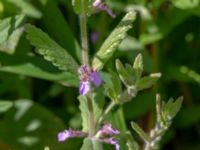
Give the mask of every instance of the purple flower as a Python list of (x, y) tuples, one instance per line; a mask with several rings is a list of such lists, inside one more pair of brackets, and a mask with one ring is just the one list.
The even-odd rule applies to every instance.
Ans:
[(83, 132), (70, 129), (68, 130), (64, 130), (63, 132), (59, 132), (58, 135), (58, 141), (61, 142), (62, 142), (68, 139), (68, 138), (79, 137), (83, 137), (87, 135), (88, 134)]
[(96, 86), (100, 86), (102, 82), (102, 81), (98, 72), (94, 71), (92, 73), (91, 71), (90, 77), (90, 81), (92, 81), (95, 85)]
[(115, 135), (121, 134), (120, 133), (120, 132), (112, 127), (112, 124), (108, 123), (106, 123), (97, 133), (96, 135), (97, 141), (103, 142), (109, 144), (114, 145), (116, 150), (120, 150), (120, 146), (117, 139), (116, 139)]
[(101, 81), (100, 76), (98, 72), (91, 69), (85, 65), (84, 65), (82, 66), (81, 66), (79, 70), (80, 78), (80, 83), (79, 92), (82, 96), (83, 95), (87, 94), (90, 90), (90, 83), (92, 83), (96, 86), (100, 86), (102, 82), (102, 79)]
[(109, 139), (104, 139), (104, 142), (108, 144), (114, 145), (116, 150), (120, 150), (120, 146), (118, 142), (115, 138), (107, 138)]
[(80, 82), (80, 85), (79, 92), (82, 96), (83, 95), (87, 94), (90, 90), (90, 85), (89, 81), (84, 81), (86, 82)]
[(112, 127), (112, 124), (108, 123), (106, 123), (99, 132), (101, 133), (99, 134), (112, 135), (118, 135), (120, 132)]
[(106, 11), (111, 17), (115, 18), (117, 16), (111, 11), (113, 10), (109, 9), (107, 5), (100, 0), (95, 0), (93, 4), (94, 9), (98, 11)]

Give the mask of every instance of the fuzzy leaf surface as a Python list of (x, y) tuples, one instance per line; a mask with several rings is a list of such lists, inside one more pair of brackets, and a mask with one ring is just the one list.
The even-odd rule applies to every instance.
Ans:
[(78, 69), (78, 65), (77, 63), (70, 54), (53, 40), (45, 33), (41, 30), (31, 25), (26, 25), (27, 38), (31, 43), (32, 45), (36, 47), (36, 51), (40, 54), (44, 56), (45, 59), (49, 61), (54, 65), (58, 67), (59, 69), (71, 72), (76, 74)]
[(94, 69), (98, 70), (102, 69), (105, 63), (106, 63), (116, 50), (118, 46), (119, 46), (121, 42), (126, 36), (127, 31), (132, 28), (132, 24), (136, 17), (135, 18), (135, 13), (134, 11), (129, 11), (118, 25), (112, 32), (105, 41), (102, 45), (101, 47), (95, 56), (93, 60), (92, 65)]

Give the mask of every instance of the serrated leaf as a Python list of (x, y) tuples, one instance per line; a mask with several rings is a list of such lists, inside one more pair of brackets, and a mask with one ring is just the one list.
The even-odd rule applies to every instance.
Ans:
[(77, 74), (78, 66), (78, 65), (71, 55), (64, 49), (60, 46), (45, 33), (41, 30), (31, 25), (26, 25), (27, 38), (31, 43), (34, 47), (35, 46), (38, 53), (44, 56), (45, 59), (49, 61), (54, 65), (58, 67), (59, 69), (71, 72)]
[(0, 113), (6, 112), (8, 110), (13, 106), (13, 103), (10, 101), (0, 100)]
[(85, 96), (79, 96), (78, 98), (80, 103), (79, 108), (81, 112), (82, 122), (82, 131), (87, 132), (88, 132), (89, 126), (89, 113), (87, 105), (87, 97)]
[(126, 37), (126, 32), (132, 27), (132, 23), (135, 19), (135, 13), (134, 11), (129, 11), (118, 25), (112, 32), (102, 45), (101, 47), (95, 56), (92, 62), (92, 65), (94, 69), (98, 70), (102, 69), (105, 63), (106, 63), (116, 50), (116, 49), (124, 38)]
[(142, 90), (150, 87), (154, 84), (155, 84), (155, 83), (161, 76), (161, 74), (159, 73), (156, 73), (152, 74), (150, 76), (144, 77), (139, 80), (137, 84), (137, 88), (138, 90)]
[(28, 16), (35, 18), (41, 18), (42, 16), (41, 12), (36, 8), (32, 5), (24, 0), (7, 0), (7, 2), (9, 2), (15, 5), (16, 7), (20, 8), (22, 13)]
[[(93, 93), (92, 97), (92, 101), (94, 116), (94, 120), (95, 128), (97, 127), (99, 119), (100, 118), (102, 114), (105, 101), (104, 98), (105, 98), (103, 92), (104, 91), (100, 88), (98, 89), (96, 89)], [(79, 107), (81, 111), (82, 121), (82, 130), (86, 132), (88, 131), (89, 127), (89, 114), (87, 101), (87, 97), (85, 96), (80, 96), (78, 97), (80, 104), (80, 106)]]
[(54, 81), (62, 84), (65, 85), (78, 87), (79, 83), (79, 79), (78, 79), (77, 75), (67, 72), (63, 72), (59, 70), (58, 69), (58, 68), (52, 65), (51, 64), (51, 63), (41, 58), (33, 56), (29, 56), (23, 55), (22, 56), (16, 55), (11, 55), (0, 52), (0, 62), (2, 66), (0, 66), (0, 71), (18, 74), (21, 75), (38, 78), (46, 80)]
[(75, 12), (80, 15), (82, 12), (83, 12), (89, 15), (91, 11), (92, 4), (92, 0), (72, 0), (72, 5), (74, 9)]
[(97, 128), (98, 126), (98, 122), (100, 118), (102, 115), (105, 101), (105, 97), (103, 91), (104, 90), (100, 87), (101, 88), (97, 88), (93, 93), (92, 102), (93, 104), (94, 118), (95, 127)]
[[(42, 19), (42, 23), (44, 26), (44, 27), (48, 32), (50, 37), (53, 37), (56, 42), (64, 48), (68, 50), (69, 54), (79, 62), (81, 61), (81, 49), (79, 44), (70, 27), (68, 22), (59, 8), (59, 2), (54, 0), (37, 0), (39, 1), (38, 6), (44, 16)], [(71, 1), (66, 1), (66, 3), (71, 3)], [(52, 25), (52, 20), (57, 20), (53, 23)]]
[(18, 15), (14, 17), (9, 17), (2, 20), (0, 20), (0, 44), (1, 44), (7, 40), (12, 32), (14, 31), (14, 29), (18, 28), (23, 21), (24, 19), (24, 15)]

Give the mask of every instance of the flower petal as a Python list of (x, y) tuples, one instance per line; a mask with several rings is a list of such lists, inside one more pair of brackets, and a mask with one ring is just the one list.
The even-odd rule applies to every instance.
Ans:
[(96, 9), (98, 11), (105, 11), (113, 18), (117, 17), (116, 16), (108, 6), (100, 0), (95, 0), (93, 4), (94, 9)]
[(86, 82), (81, 82), (80, 84), (79, 91), (80, 95), (84, 95), (88, 93), (90, 90), (90, 85), (89, 81), (84, 81)]
[(104, 139), (104, 142), (109, 144), (114, 145), (116, 150), (120, 150), (120, 146), (118, 141), (114, 138), (107, 138), (109, 139)]
[(102, 127), (101, 131), (100, 129), (101, 134), (112, 135), (116, 135), (120, 134), (120, 132), (112, 127), (112, 124), (108, 123), (107, 123)]
[(87, 136), (87, 133), (80, 131), (69, 129), (67, 130), (62, 131), (64, 132), (59, 132), (58, 135), (58, 141), (61, 142), (62, 142), (68, 139), (68, 138), (79, 137), (83, 137)]
[(90, 79), (95, 85), (96, 86), (100, 86), (102, 83), (102, 81), (98, 72), (95, 71), (90, 74)]
[(65, 141), (66, 140), (70, 137), (71, 133), (70, 135), (70, 131), (66, 130), (62, 132), (60, 132), (58, 134), (58, 141), (61, 142)]

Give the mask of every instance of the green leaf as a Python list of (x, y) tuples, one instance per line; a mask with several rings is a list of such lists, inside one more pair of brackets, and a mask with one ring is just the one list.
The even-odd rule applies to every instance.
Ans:
[(116, 60), (116, 68), (121, 80), (122, 80), (125, 85), (128, 86), (134, 85), (136, 81), (135, 78), (134, 73), (135, 75), (133, 68), (127, 65), (125, 66), (127, 67), (124, 67), (120, 60)]
[(116, 103), (118, 103), (119, 98), (122, 91), (122, 87), (121, 82), (117, 74), (112, 71), (110, 71), (111, 79), (112, 82), (110, 86), (109, 84), (108, 87), (106, 91), (107, 91), (107, 95)]
[(131, 125), (134, 131), (140, 136), (142, 140), (146, 142), (150, 141), (149, 136), (142, 130), (144, 129), (141, 129), (139, 125), (137, 123), (133, 122), (131, 122)]
[[(98, 128), (98, 122), (103, 112), (104, 102), (105, 104), (105, 99), (102, 88), (98, 88), (93, 92), (94, 94), (92, 96), (92, 101), (94, 116), (94, 120), (95, 128)], [(80, 105), (79, 107), (81, 111), (82, 121), (82, 130), (86, 132), (89, 130), (89, 114), (87, 101), (87, 97), (85, 96), (79, 96), (78, 99), (79, 99)]]
[(166, 104), (164, 104), (162, 111), (162, 117), (163, 117), (165, 121), (171, 121), (176, 115), (179, 111), (181, 107), (183, 99), (183, 97), (179, 97), (178, 99), (174, 101), (172, 97)]
[(196, 7), (199, 6), (200, 2), (199, 0), (171, 0), (172, 4), (176, 7), (182, 9), (191, 9)]
[(0, 20), (0, 44), (1, 44), (7, 40), (12, 32), (17, 28), (18, 28), (23, 21), (24, 19), (24, 15), (18, 15), (14, 17), (9, 17), (2, 20)]
[[(83, 12), (89, 15), (91, 11), (92, 4), (93, 0), (72, 0), (72, 5), (74, 9), (74, 10), (77, 14), (81, 14)], [(83, 7), (84, 8), (81, 7), (82, 5)]]
[(102, 45), (101, 47), (95, 56), (92, 62), (92, 65), (94, 69), (98, 70), (102, 69), (104, 65), (110, 58), (116, 50), (116, 49), (124, 38), (126, 37), (126, 33), (132, 26), (132, 24), (135, 19), (135, 12), (131, 11), (130, 12), (129, 11), (118, 25), (112, 32)]
[(96, 88), (93, 93), (92, 102), (93, 104), (94, 118), (95, 127), (98, 128), (98, 122), (100, 118), (102, 115), (105, 102), (105, 97), (103, 91), (104, 90), (100, 87), (101, 88)]
[(13, 105), (14, 104), (10, 101), (8, 101), (0, 100), (0, 113), (3, 113), (10, 109)]
[[(8, 146), (4, 149), (11, 149), (15, 148), (17, 150), (24, 149), (35, 150), (44, 149), (44, 146), (47, 145), (53, 150), (54, 149), (60, 149), (58, 150), (67, 149), (72, 149), (76, 147), (77, 148), (75, 143), (72, 143), (72, 146), (66, 143), (60, 144), (57, 140), (57, 134), (61, 131), (65, 129), (66, 127), (62, 121), (51, 112), (49, 111), (45, 108), (37, 104), (30, 100), (22, 99), (20, 100), (16, 100), (14, 103), (14, 107), (9, 110), (3, 117), (0, 121), (0, 137), (1, 145), (5, 145)], [(12, 134), (12, 138), (10, 137)]]
[(23, 56), (16, 55), (18, 56), (12, 55), (10, 55), (0, 52), (0, 62), (2, 66), (0, 66), (0, 71), (14, 73), (31, 77), (34, 77), (46, 80), (55, 81), (64, 85), (79, 87), (79, 80), (77, 76), (77, 75), (69, 73), (70, 72), (62, 72), (56, 68), (57, 67), (51, 65), (51, 63), (41, 58), (37, 57), (22, 55)]
[(41, 30), (31, 25), (26, 25), (27, 38), (31, 43), (33, 45), (36, 47), (38, 53), (44, 56), (45, 59), (53, 63), (53, 65), (57, 66), (59, 69), (71, 72), (77, 74), (78, 66), (78, 65), (71, 55), (69, 55), (67, 51), (60, 46), (54, 41), (45, 33)]
[(83, 144), (80, 150), (95, 150), (93, 148), (93, 144), (91, 140), (89, 138), (85, 138), (83, 142)]
[(9, 2), (13, 4), (19, 8), (20, 8), (22, 13), (28, 16), (35, 18), (41, 18), (42, 16), (41, 12), (36, 8), (32, 5), (24, 0), (7, 0), (7, 2)]
[(108, 115), (105, 121), (110, 122), (111, 122), (114, 128), (120, 131), (120, 148), (121, 150), (125, 150), (127, 149), (126, 145), (126, 141), (125, 136), (126, 136), (127, 128), (124, 116), (124, 111), (122, 105), (120, 105), (117, 110), (113, 111)]
[(139, 148), (138, 144), (133, 137), (129, 131), (126, 133), (126, 142), (127, 140), (126, 144), (128, 148), (128, 150), (139, 150)]
[(121, 93), (119, 100), (118, 100), (120, 104), (123, 104), (130, 101), (137, 96), (138, 91), (136, 87), (134, 86), (128, 86), (126, 90)]
[(14, 53), (16, 48), (21, 36), (22, 35), (24, 30), (23, 31), (23, 27), (19, 28), (16, 28), (18, 29), (14, 30), (12, 34), (8, 37), (7, 41), (6, 41), (1, 44), (0, 45), (0, 51), (1, 51), (5, 52), (9, 54), (13, 54)]
[(121, 60), (116, 60), (116, 68), (119, 75), (124, 84), (128, 87), (129, 86), (135, 86), (137, 82), (138, 82), (141, 77), (143, 70), (143, 61), (142, 56), (143, 55), (139, 54), (138, 55), (135, 59), (134, 63), (133, 64), (133, 68), (131, 65), (127, 64), (126, 64), (124, 68), (123, 64), (119, 61)]
[(139, 80), (142, 74), (143, 70), (143, 59), (141, 54), (138, 54), (136, 58), (135, 59), (133, 66), (133, 70), (134, 69), (136, 73), (135, 74), (136, 78), (135, 76), (137, 82), (137, 80)]
[(96, 141), (91, 141), (91, 139), (87, 138), (85, 138), (83, 142), (83, 144), (80, 150), (102, 150), (102, 148), (100, 147), (102, 147), (101, 143), (100, 143)]
[(155, 83), (161, 76), (161, 74), (159, 73), (156, 73), (152, 74), (150, 76), (144, 77), (139, 80), (137, 84), (137, 88), (138, 90), (142, 90), (150, 87), (154, 84), (155, 84)]
[[(39, 0), (39, 2), (38, 6), (43, 14), (42, 23), (43, 24), (45, 29), (47, 30), (50, 37), (54, 37), (52, 38), (60, 45), (64, 48), (67, 49), (70, 54), (79, 62), (80, 62), (81, 58), (81, 51), (80, 46), (71, 29), (65, 17), (61, 11), (58, 5), (59, 5), (59, 2), (54, 0)], [(52, 20), (57, 20), (53, 23), (52, 24)], [(69, 2), (65, 1), (67, 2), (65, 3), (71, 3)]]
[(80, 103), (79, 108), (81, 112), (82, 120), (82, 131), (87, 132), (88, 132), (89, 126), (89, 114), (87, 102), (87, 97), (85, 96), (79, 96), (78, 98)]
[(144, 49), (144, 48), (141, 44), (136, 38), (131, 36), (127, 36), (121, 43), (119, 46), (119, 50), (123, 52), (132, 51), (140, 51)]

